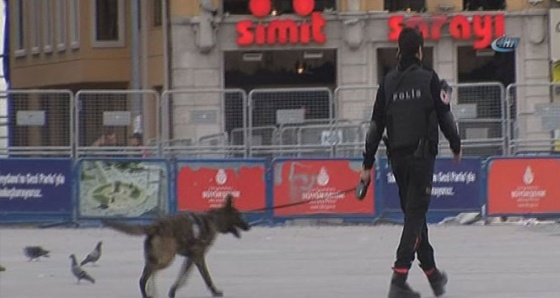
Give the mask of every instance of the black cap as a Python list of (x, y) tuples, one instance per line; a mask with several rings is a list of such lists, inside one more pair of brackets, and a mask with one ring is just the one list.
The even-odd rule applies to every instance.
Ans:
[(417, 28), (405, 27), (399, 35), (398, 42), (399, 49), (402, 56), (407, 57), (411, 57), (417, 54), (420, 47), (423, 47), (424, 43), (424, 39), (422, 35)]

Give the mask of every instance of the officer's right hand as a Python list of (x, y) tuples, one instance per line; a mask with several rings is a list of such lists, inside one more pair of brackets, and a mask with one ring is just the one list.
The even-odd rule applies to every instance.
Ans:
[(460, 163), (460, 162), (462, 158), (462, 150), (460, 150), (459, 153), (455, 154), (454, 155), (453, 159), (456, 164)]

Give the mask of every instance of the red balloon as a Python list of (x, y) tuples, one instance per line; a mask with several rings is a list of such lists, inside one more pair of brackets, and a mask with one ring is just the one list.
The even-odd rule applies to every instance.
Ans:
[(250, 0), (249, 3), (249, 8), (252, 14), (257, 17), (264, 17), (268, 15), (270, 13), (272, 5), (271, 0)]
[(301, 16), (306, 16), (312, 13), (315, 6), (315, 1), (313, 0), (292, 0), (293, 2), (293, 8), (296, 13)]

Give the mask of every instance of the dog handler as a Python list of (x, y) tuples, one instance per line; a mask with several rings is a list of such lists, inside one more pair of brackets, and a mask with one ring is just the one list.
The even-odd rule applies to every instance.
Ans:
[[(429, 242), (426, 216), (430, 201), (434, 166), (438, 148), (438, 124), (450, 144), (455, 162), (459, 162), (462, 156), (461, 143), (449, 105), (450, 88), (445, 81), (440, 81), (436, 72), (423, 66), (421, 62), (423, 53), (423, 37), (416, 29), (404, 28), (398, 37), (397, 67), (386, 75), (378, 90), (366, 141), (363, 164), (360, 179), (365, 185), (371, 182), (371, 172), (380, 141), (385, 141), (389, 161), (398, 186), (401, 208), (404, 214), (404, 225), (396, 255), (388, 298), (420, 298), (420, 294), (411, 289), (407, 282), (407, 276), (416, 255), (435, 295), (440, 296), (444, 294), (448, 276), (436, 267), (433, 248)], [(381, 137), (386, 127), (387, 138)]]

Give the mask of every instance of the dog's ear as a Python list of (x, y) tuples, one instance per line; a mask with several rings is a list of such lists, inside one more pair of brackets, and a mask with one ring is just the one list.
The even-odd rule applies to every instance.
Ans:
[(232, 194), (228, 194), (226, 197), (226, 202), (224, 207), (227, 209), (232, 209), (233, 207), (233, 196)]

